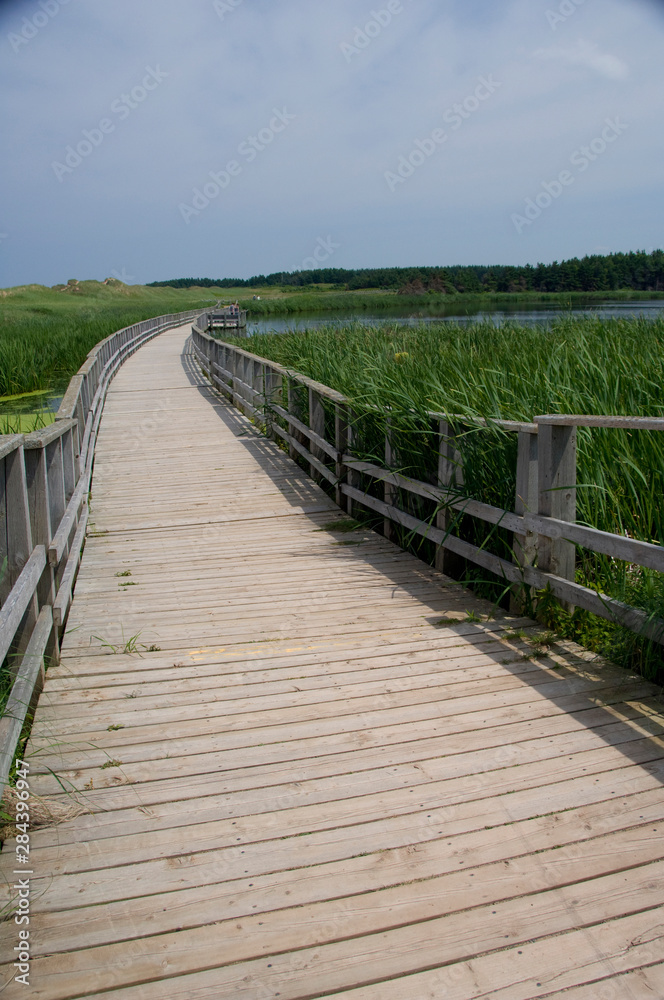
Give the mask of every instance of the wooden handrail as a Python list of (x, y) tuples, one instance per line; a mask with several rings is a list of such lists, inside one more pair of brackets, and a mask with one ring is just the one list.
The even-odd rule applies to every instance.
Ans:
[[(408, 478), (392, 468), (361, 460), (348, 446), (353, 423), (348, 397), (295, 371), (217, 339), (194, 324), (191, 335), (195, 353), (213, 383), (272, 437), (278, 437), (288, 443), (291, 455), (304, 458), (314, 476), (323, 478), (335, 487), (337, 503), (360, 504), (390, 521), (424, 536), (440, 548), (472, 562), (513, 584), (541, 589), (547, 588), (569, 607), (578, 606), (664, 644), (664, 621), (575, 582), (575, 550), (577, 546), (664, 573), (664, 546), (598, 530), (576, 522), (576, 427), (620, 427), (653, 431), (664, 430), (664, 418), (579, 415), (541, 415), (530, 422), (495, 420), (432, 412), (426, 415), (436, 424), (440, 448), (445, 450), (437, 485)], [(464, 495), (462, 469), (463, 433), (468, 429), (496, 429), (518, 434), (517, 484), (514, 511), (497, 508)], [(454, 519), (446, 511), (469, 515), (514, 533), (513, 563), (453, 535)], [(398, 490), (434, 501), (439, 512), (430, 524), (396, 507)], [(310, 419), (309, 426), (285, 400), (285, 386), (299, 386), (309, 391)], [(326, 439), (316, 399), (328, 401), (335, 408), (335, 442)], [(386, 486), (383, 502), (358, 486), (363, 475)], [(371, 407), (366, 412), (382, 414), (389, 428), (390, 410)], [(391, 448), (386, 441), (386, 456), (391, 457)]]

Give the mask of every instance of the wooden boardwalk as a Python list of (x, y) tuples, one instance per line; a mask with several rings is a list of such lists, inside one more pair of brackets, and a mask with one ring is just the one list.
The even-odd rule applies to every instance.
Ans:
[[(649, 686), (560, 644), (537, 656), (527, 640), (540, 630), (527, 620), (485, 619), (489, 607), (376, 534), (334, 530), (344, 515), (293, 462), (209, 389), (187, 352), (185, 327), (151, 341), (124, 365), (109, 392), (97, 447), (90, 529), (59, 667), (49, 670), (31, 741), (31, 792), (86, 809), (81, 815), (32, 833), (31, 986), (11, 984), (3, 995), (54, 1000), (101, 996), (121, 1000), (292, 1000), (333, 996), (357, 1000), (529, 1000), (551, 996), (578, 1000), (664, 998), (664, 722), (661, 702)], [(3, 982), (13, 978), (15, 933), (2, 935)], [(5, 882), (13, 883), (13, 844), (8, 841), (1, 859)]]

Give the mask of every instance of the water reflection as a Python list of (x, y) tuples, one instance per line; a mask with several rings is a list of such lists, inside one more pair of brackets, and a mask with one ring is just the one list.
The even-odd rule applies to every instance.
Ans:
[(532, 304), (526, 310), (521, 303), (499, 309), (489, 309), (455, 306), (451, 304), (441, 313), (440, 309), (428, 312), (425, 303), (420, 311), (393, 309), (370, 312), (347, 312), (299, 314), (289, 316), (269, 317), (252, 321), (250, 312), (246, 334), (284, 333), (330, 325), (345, 325), (355, 322), (373, 326), (388, 323), (410, 326), (435, 322), (453, 322), (465, 324), (488, 320), (498, 326), (508, 321), (530, 326), (539, 325), (548, 326), (561, 317), (597, 316), (601, 318), (628, 318), (639, 317), (654, 318), (664, 314), (664, 300), (648, 301), (630, 301), (578, 304), (571, 308), (553, 308), (547, 304)]

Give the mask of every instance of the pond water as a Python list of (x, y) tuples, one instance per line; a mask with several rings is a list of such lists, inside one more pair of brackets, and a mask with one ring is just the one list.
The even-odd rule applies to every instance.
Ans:
[(46, 391), (33, 392), (17, 396), (0, 398), (0, 434), (21, 433), (27, 433), (52, 423), (69, 382), (65, 381)]
[(252, 320), (250, 309), (246, 335), (295, 332), (307, 328), (334, 325), (345, 325), (355, 322), (376, 326), (386, 322), (414, 326), (424, 323), (441, 322), (474, 323), (480, 321), (490, 321), (497, 325), (510, 321), (526, 325), (549, 325), (562, 316), (583, 316), (596, 315), (602, 318), (623, 318), (640, 317), (653, 318), (664, 315), (664, 299), (648, 301), (617, 301), (576, 303), (573, 308), (556, 308), (547, 303), (529, 304), (525, 309), (523, 303), (516, 303), (498, 309), (454, 305), (428, 310), (425, 300), (420, 310), (394, 308), (387, 310), (360, 312), (304, 313), (287, 316), (277, 316)]

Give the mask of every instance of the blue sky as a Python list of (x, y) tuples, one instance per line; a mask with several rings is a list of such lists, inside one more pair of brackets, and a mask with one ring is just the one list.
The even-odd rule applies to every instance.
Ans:
[(178, 277), (237, 277), (321, 265), (343, 267), (549, 262), (587, 253), (661, 248), (664, 78), (664, 3), (656, 0), (331, 0), (6, 0), (0, 3), (0, 57), (3, 196), (0, 212), (0, 286), (119, 276), (131, 283)]

